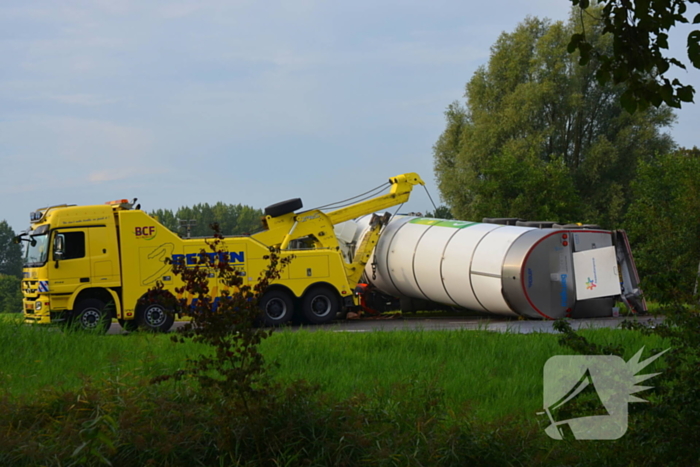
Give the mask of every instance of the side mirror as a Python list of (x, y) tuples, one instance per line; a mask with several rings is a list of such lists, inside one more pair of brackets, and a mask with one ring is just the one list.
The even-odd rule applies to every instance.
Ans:
[(65, 238), (63, 234), (57, 234), (54, 240), (54, 260), (57, 261), (62, 259), (64, 254)]
[(13, 237), (13, 243), (15, 244), (19, 244), (23, 241), (22, 240), (20, 235), (16, 235), (18, 236)]

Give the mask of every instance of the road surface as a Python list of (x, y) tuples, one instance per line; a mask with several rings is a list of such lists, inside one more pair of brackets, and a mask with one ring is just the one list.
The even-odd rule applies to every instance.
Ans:
[[(361, 332), (407, 330), (453, 330), (457, 329), (480, 330), (521, 333), (544, 332), (551, 333), (555, 332), (552, 327), (554, 321), (497, 319), (471, 316), (467, 317), (443, 317), (419, 318), (408, 315), (408, 317), (391, 319), (374, 319), (370, 318), (353, 320), (339, 320), (328, 325), (312, 326), (292, 326), (281, 328), (281, 332), (293, 332), (302, 329), (308, 331)], [(596, 318), (572, 320), (570, 322), (573, 329), (602, 328), (615, 328), (627, 318), (614, 318)], [(120, 334), (124, 332), (118, 324), (113, 323), (108, 334)], [(646, 316), (637, 318), (640, 321), (649, 321), (658, 322), (661, 318)], [(175, 330), (183, 325), (183, 322), (176, 322), (172, 329)]]

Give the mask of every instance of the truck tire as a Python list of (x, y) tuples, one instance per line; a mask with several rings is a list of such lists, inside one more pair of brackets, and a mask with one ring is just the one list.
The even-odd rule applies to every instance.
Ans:
[(337, 314), (340, 310), (340, 301), (337, 292), (328, 286), (315, 286), (306, 292), (302, 300), (301, 307), (302, 313), (305, 320), (312, 324), (325, 324), (330, 322), (335, 319)]
[(174, 313), (162, 304), (156, 302), (147, 304), (139, 308), (137, 312), (137, 318), (139, 327), (142, 329), (153, 332), (168, 332), (174, 323)]
[(290, 294), (282, 290), (270, 290), (265, 293), (261, 299), (259, 304), (261, 311), (260, 320), (263, 326), (270, 327), (282, 326), (290, 321), (292, 317), (294, 308), (294, 303)]
[(109, 329), (111, 322), (111, 317), (109, 312), (105, 310), (105, 303), (98, 299), (91, 298), (82, 300), (74, 308), (70, 322), (70, 327), (76, 330), (93, 332), (103, 334)]
[(138, 330), (138, 324), (137, 320), (133, 319), (130, 320), (120, 319), (118, 321), (123, 330), (127, 331), (128, 332), (133, 332), (137, 330)]
[(272, 217), (277, 217), (294, 211), (303, 207), (302, 202), (300, 198), (296, 198), (284, 201), (266, 207), (264, 213)]

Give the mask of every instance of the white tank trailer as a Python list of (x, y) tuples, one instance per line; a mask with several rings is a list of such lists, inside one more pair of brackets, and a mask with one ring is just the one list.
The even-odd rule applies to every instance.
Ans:
[[(511, 219), (496, 219), (482, 223), (396, 215), (384, 229), (365, 272), (367, 281), (381, 292), (400, 299), (403, 311), (418, 311), (428, 302), (496, 315), (540, 319), (603, 317), (612, 316), (620, 301), (636, 314), (646, 312), (646, 306), (639, 287), (639, 280), (629, 244), (624, 230), (606, 231), (595, 226), (557, 225), (553, 223), (521, 222)], [(370, 215), (337, 228), (339, 239), (344, 240), (351, 250), (369, 223)]]

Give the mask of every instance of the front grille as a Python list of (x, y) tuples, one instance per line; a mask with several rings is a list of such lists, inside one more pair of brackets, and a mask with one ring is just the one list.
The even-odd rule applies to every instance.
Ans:
[(34, 280), (24, 280), (23, 283), (22, 290), (25, 295), (34, 295), (37, 293), (38, 281)]

